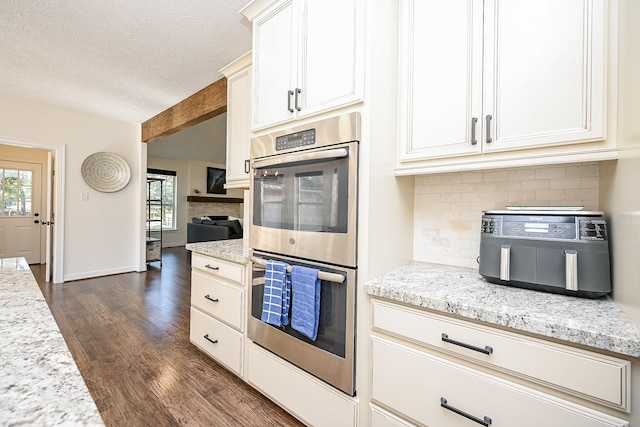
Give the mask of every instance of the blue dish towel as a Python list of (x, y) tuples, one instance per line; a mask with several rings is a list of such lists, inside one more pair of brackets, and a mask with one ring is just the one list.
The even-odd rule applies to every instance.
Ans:
[(291, 276), (287, 272), (288, 264), (281, 262), (268, 259), (265, 271), (265, 280), (262, 309), (261, 320), (267, 323), (277, 326), (284, 326), (288, 325), (289, 321), (288, 317), (291, 298)]
[(319, 270), (300, 266), (293, 266), (291, 274), (292, 288), (292, 310), (291, 326), (298, 331), (315, 341), (317, 336), (320, 308), (320, 281), (318, 277)]

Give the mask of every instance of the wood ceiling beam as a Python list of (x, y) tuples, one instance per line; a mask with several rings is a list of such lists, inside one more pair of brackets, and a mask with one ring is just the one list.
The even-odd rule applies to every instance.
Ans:
[(199, 123), (223, 113), (227, 111), (227, 79), (224, 77), (192, 95), (148, 120), (142, 123), (142, 141), (149, 143)]

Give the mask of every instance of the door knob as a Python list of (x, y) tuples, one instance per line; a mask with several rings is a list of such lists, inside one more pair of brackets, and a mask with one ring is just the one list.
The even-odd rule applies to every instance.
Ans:
[(35, 221), (34, 219), (34, 223), (38, 224), (40, 221), (36, 219)]

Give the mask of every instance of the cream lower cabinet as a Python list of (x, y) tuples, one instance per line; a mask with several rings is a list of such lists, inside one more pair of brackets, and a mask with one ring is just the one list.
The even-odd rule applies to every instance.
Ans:
[[(370, 417), (372, 426), (426, 425), (431, 426), (466, 426), (477, 425), (533, 427), (542, 425), (576, 427), (629, 426), (628, 422), (600, 411), (595, 403), (626, 411), (629, 405), (630, 365), (628, 361), (544, 341), (427, 312), (376, 300), (373, 304), (373, 331), (371, 341), (372, 368)], [(583, 399), (584, 405), (576, 403), (576, 399), (562, 399), (562, 393)], [(550, 392), (545, 386), (559, 392)]]
[(190, 338), (191, 342), (208, 355), (238, 375), (243, 377), (245, 308), (245, 296), (244, 279), (246, 275), (246, 266), (223, 260), (194, 253), (192, 256)]
[(357, 400), (348, 396), (293, 365), (255, 344), (250, 342), (247, 345), (247, 371), (245, 380), (254, 387), (307, 425), (317, 427), (352, 427), (357, 425)]

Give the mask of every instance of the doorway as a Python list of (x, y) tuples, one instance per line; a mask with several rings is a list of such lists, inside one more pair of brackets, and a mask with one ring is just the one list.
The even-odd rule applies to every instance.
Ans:
[[(5, 168), (10, 171), (32, 171), (32, 185), (20, 185), (11, 188), (17, 195), (8, 197), (10, 202), (0, 205), (3, 210), (6, 206), (7, 220), (12, 219), (11, 225), (21, 229), (17, 231), (18, 247), (13, 244), (12, 255), (0, 253), (0, 257), (24, 256), (29, 263), (45, 264), (49, 273), (49, 280), (55, 283), (62, 283), (64, 259), (63, 249), (64, 221), (64, 182), (65, 146), (0, 136), (0, 168)], [(34, 243), (37, 239), (41, 245), (37, 255), (21, 253), (25, 251), (23, 239), (29, 234), (30, 227)], [(30, 206), (27, 202), (28, 191), (39, 193), (35, 201), (32, 193)], [(40, 170), (30, 169), (33, 164), (40, 166)], [(39, 175), (39, 183), (35, 182), (34, 175)], [(23, 183), (29, 182), (27, 174)], [(21, 223), (30, 220), (29, 225)], [(12, 216), (19, 217), (13, 221)], [(55, 213), (56, 221), (52, 221)], [(15, 174), (10, 172), (10, 177)]]
[(43, 230), (41, 225), (42, 199), (42, 164), (10, 161), (0, 159), (0, 258), (24, 257), (29, 264), (42, 264), (42, 244)]

